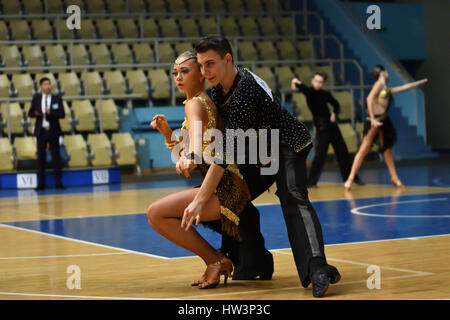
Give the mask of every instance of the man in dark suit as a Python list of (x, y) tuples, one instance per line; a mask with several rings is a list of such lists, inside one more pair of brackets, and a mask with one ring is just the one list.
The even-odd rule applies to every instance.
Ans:
[(62, 168), (59, 145), (59, 138), (61, 134), (59, 119), (66, 117), (61, 96), (52, 95), (51, 92), (52, 85), (50, 79), (43, 77), (40, 81), (41, 94), (34, 94), (31, 105), (28, 116), (36, 119), (34, 134), (37, 138), (38, 164), (38, 190), (45, 188), (45, 167), (47, 147), (49, 144), (51, 153), (54, 170), (54, 174), (55, 184), (58, 189), (64, 189), (61, 179)]

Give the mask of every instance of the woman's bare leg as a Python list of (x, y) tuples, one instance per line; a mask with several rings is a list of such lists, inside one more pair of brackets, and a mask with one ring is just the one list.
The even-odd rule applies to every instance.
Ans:
[(351, 171), (346, 182), (345, 181), (344, 187), (349, 190), (357, 173), (361, 166), (365, 157), (369, 152), (373, 141), (378, 133), (379, 128), (374, 128), (372, 127), (363, 139), (362, 143), (354, 159), (352, 166)]
[(392, 183), (396, 186), (399, 187), (404, 187), (398, 176), (395, 165), (395, 162), (392, 154), (392, 150), (387, 148), (384, 152), (384, 158), (390, 174)]
[[(199, 189), (195, 188), (178, 192), (165, 197), (151, 204), (147, 210), (147, 216), (149, 223), (153, 228), (157, 232), (169, 240), (201, 257), (207, 265), (219, 261), (223, 256), (219, 251), (214, 248), (199, 234), (193, 225), (186, 231), (180, 226), (185, 208), (193, 201)], [(216, 195), (214, 194), (205, 206), (201, 217), (201, 221), (211, 221), (220, 219), (220, 204)]]

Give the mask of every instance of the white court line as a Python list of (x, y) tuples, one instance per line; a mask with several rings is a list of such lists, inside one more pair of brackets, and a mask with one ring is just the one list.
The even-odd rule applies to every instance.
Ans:
[(157, 298), (150, 298), (128, 297), (114, 297), (92, 296), (70, 295), (47, 294), (27, 293), (26, 293), (4, 292), (0, 292), (0, 295), (26, 296), (46, 297), (65, 298), (72, 298), (83, 299), (81, 298), (90, 299), (99, 299), (120, 300), (161, 300), (163, 299)]
[(101, 244), (88, 241), (81, 240), (72, 238), (39, 231), (14, 226), (2, 224), (0, 222), (0, 227), (3, 227), (25, 231), (38, 234), (52, 237), (76, 242), (86, 244), (93, 245), (105, 248), (112, 249), (120, 251), (129, 253), (133, 253), (141, 255), (148, 256), (155, 258), (165, 259), (169, 259), (169, 258), (162, 256), (155, 255), (147, 253), (130, 250), (112, 246), (106, 245)]
[(118, 255), (131, 254), (128, 252), (119, 252), (115, 253), (104, 253), (84, 254), (65, 255), (45, 256), (33, 256), (13, 257), (0, 257), (0, 260), (11, 260), (30, 259), (38, 259), (53, 258), (57, 258), (78, 257), (86, 257), (99, 256)]
[[(236, 292), (232, 292), (212, 294), (200, 295), (186, 296), (178, 297), (175, 299), (202, 299), (205, 297), (213, 297), (230, 295), (245, 294), (252, 294), (265, 292), (282, 291), (289, 290), (304, 289), (300, 284), (298, 286), (281, 288), (265, 289), (248, 291)], [(411, 274), (413, 275), (408, 275), (388, 277), (383, 277), (382, 280), (389, 280), (402, 279), (416, 277), (421, 276), (416, 274)], [(335, 286), (352, 284), (361, 283), (366, 283), (368, 280), (354, 280), (356, 281), (340, 282), (332, 285)]]
[[(267, 292), (292, 290), (301, 289), (300, 283), (298, 286), (292, 287), (277, 288), (235, 292), (218, 293), (214, 294), (197, 295), (177, 297), (165, 298), (151, 298), (129, 297), (113, 297), (91, 296), (66, 295), (46, 294), (21, 293), (5, 292), (0, 292), (0, 295), (28, 296), (47, 297), (63, 298), (94, 299), (100, 299), (123, 300), (173, 300), (196, 299), (204, 299), (204, 297), (214, 297), (230, 295), (251, 294)], [(413, 275), (408, 275), (388, 277), (383, 278), (383, 280), (390, 280), (410, 278), (420, 276), (419, 274), (411, 274)], [(332, 286), (345, 285), (359, 283), (366, 283), (367, 280), (355, 280), (357, 281), (340, 282)]]
[[(413, 274), (426, 276), (427, 275), (435, 275), (435, 273), (411, 270), (407, 269), (403, 269), (391, 267), (384, 266), (372, 263), (373, 264), (364, 263), (355, 261), (347, 260), (332, 258), (327, 257), (326, 259), (329, 260), (343, 263), (347, 263), (357, 265), (369, 267), (368, 266), (376, 265), (382, 269), (384, 269), (396, 271), (409, 273), (413, 273)], [(291, 254), (293, 253), (289, 252), (278, 251), (278, 253), (290, 255), (293, 255)]]
[(395, 204), (416, 203), (420, 202), (443, 201), (449, 200), (446, 198), (436, 198), (434, 199), (427, 199), (413, 200), (393, 202), (388, 202), (363, 206), (358, 207), (351, 209), (351, 213), (357, 215), (366, 216), (383, 217), (406, 218), (446, 218), (450, 217), (450, 215), (397, 215), (379, 214), (375, 214), (363, 212), (360, 210), (371, 208), (390, 205)]
[[(373, 243), (400, 240), (419, 240), (423, 238), (440, 237), (446, 236), (450, 236), (450, 234), (441, 234), (440, 235), (418, 236), (414, 237), (394, 238), (390, 239), (372, 240), (364, 241), (350, 242), (344, 243), (328, 244), (324, 247), (335, 246), (349, 245), (358, 244)], [(177, 259), (192, 258), (199, 257), (197, 256), (191, 255), (193, 256), (175, 257), (167, 257), (167, 259)], [(273, 252), (277, 252), (281, 250), (291, 250), (291, 248), (280, 248), (276, 249), (271, 249), (268, 251)]]
[[(199, 256), (169, 257), (168, 257), (141, 252), (125, 249), (118, 247), (110, 246), (92, 242), (61, 236), (20, 227), (8, 225), (0, 223), (0, 227), (4, 227), (26, 231), (38, 234), (43, 235), (49, 236), (66, 240), (69, 240), (81, 243), (93, 245), (107, 248), (129, 253), (133, 253), (146, 256), (149, 256), (166, 260), (173, 260), (191, 258), (195, 258)], [(416, 240), (424, 238), (436, 237), (449, 236), (450, 234), (443, 234), (439, 235), (419, 236), (413, 237), (409, 237), (388, 239), (374, 240), (354, 242), (331, 244), (325, 245), (325, 247), (332, 246), (338, 246), (351, 244), (355, 244), (370, 243), (391, 241), (398, 240), (409, 240), (413, 239)], [(268, 250), (274, 252), (281, 250), (287, 250), (291, 248), (279, 248)]]

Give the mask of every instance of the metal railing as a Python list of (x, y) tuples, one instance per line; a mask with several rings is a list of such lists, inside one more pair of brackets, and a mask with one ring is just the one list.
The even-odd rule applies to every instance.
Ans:
[[(254, 17), (261, 16), (273, 16), (275, 18), (279, 16), (290, 16), (292, 20), (292, 37), (294, 38), (298, 35), (296, 23), (296, 16), (303, 16), (303, 30), (306, 34), (309, 32), (308, 27), (308, 17), (311, 16), (315, 17), (319, 23), (319, 33), (321, 41), (321, 53), (324, 57), (324, 21), (317, 12), (304, 10), (306, 11), (276, 11), (272, 13), (268, 12), (223, 12), (174, 12), (170, 13), (166, 12), (142, 13), (83, 13), (82, 15), (83, 19), (88, 18), (97, 18), (101, 17), (116, 18), (135, 18), (138, 20), (139, 28), (139, 38), (144, 38), (144, 18), (165, 17), (169, 16), (174, 17), (216, 17), (217, 34), (221, 34), (222, 25), (221, 20), (223, 16), (237, 17), (250, 15)], [(55, 19), (56, 38), (61, 40), (61, 21), (67, 18), (69, 14), (26, 14), (27, 19)], [(0, 19), (23, 19), (25, 15), (19, 14), (21, 15), (0, 15)], [(8, 43), (13, 43), (17, 40), (12, 40)], [(70, 41), (74, 41), (74, 39), (67, 39)]]

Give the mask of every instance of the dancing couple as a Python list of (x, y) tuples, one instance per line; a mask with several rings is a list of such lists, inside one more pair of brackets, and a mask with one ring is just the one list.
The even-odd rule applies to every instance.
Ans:
[[(231, 46), (227, 39), (218, 35), (210, 35), (199, 40), (195, 46), (195, 53), (185, 52), (176, 59), (173, 69), (174, 80), (179, 90), (186, 94), (185, 109), (186, 118), (181, 130), (188, 133), (190, 141), (196, 140), (197, 123), (201, 123), (202, 132), (200, 154), (192, 142), (180, 153), (179, 145), (184, 139), (176, 139), (163, 114), (155, 116), (150, 125), (165, 136), (166, 144), (177, 160), (176, 169), (179, 175), (189, 178), (192, 170), (199, 168), (204, 177), (201, 186), (181, 191), (167, 196), (151, 204), (147, 210), (148, 223), (159, 233), (169, 240), (201, 257), (206, 265), (206, 270), (202, 276), (190, 284), (203, 289), (216, 287), (220, 282), (221, 275), (225, 276), (225, 283), (235, 267), (232, 280), (271, 279), (273, 271), (273, 257), (265, 247), (260, 229), (259, 212), (251, 202), (276, 182), (277, 186), (276, 195), (279, 197), (296, 266), (302, 286), (306, 288), (312, 283), (312, 293), (314, 297), (323, 297), (330, 284), (337, 283), (341, 279), (338, 270), (326, 262), (321, 224), (308, 197), (307, 186), (306, 159), (312, 147), (311, 137), (306, 127), (285, 110), (264, 81), (248, 70), (234, 65)], [(247, 147), (245, 155), (239, 154), (235, 136), (231, 137), (225, 134), (228, 129), (247, 131), (253, 129), (259, 133), (258, 139), (263, 138), (262, 129), (278, 129), (280, 141), (268, 141), (270, 151), (275, 143), (278, 149), (270, 156), (279, 169), (272, 176), (260, 173), (268, 164), (258, 160), (256, 164), (248, 160), (252, 157)], [(218, 156), (209, 153), (211, 141), (203, 134), (212, 128), (221, 130), (224, 134), (223, 145), (233, 143), (235, 149), (225, 148), (228, 152), (233, 152), (233, 159), (246, 159), (245, 164), (216, 161), (209, 164), (200, 160)], [(219, 251), (206, 242), (193, 226), (200, 223), (222, 233), (222, 247)], [(209, 96), (206, 92), (204, 84), (205, 79), (213, 86)]]

